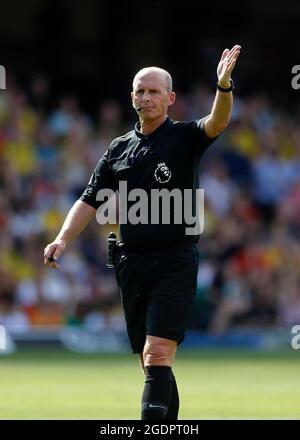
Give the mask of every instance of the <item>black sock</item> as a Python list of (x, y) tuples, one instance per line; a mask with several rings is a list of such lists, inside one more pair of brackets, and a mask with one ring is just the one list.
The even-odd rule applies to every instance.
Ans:
[(171, 399), (173, 374), (172, 373), (171, 367), (165, 366), (148, 366), (150, 367), (145, 367), (146, 377), (142, 400), (141, 420), (162, 420), (166, 417)]
[(172, 396), (168, 411), (166, 415), (165, 420), (178, 420), (179, 402), (179, 396), (175, 377), (172, 372), (173, 377), (172, 384)]

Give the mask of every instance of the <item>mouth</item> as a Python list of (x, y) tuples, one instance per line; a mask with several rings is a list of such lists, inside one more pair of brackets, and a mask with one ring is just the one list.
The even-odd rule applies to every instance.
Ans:
[(139, 107), (140, 111), (145, 110), (150, 110), (155, 108), (153, 107)]

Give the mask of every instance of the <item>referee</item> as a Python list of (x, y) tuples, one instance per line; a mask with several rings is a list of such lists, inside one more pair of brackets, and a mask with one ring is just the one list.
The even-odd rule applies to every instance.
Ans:
[[(231, 49), (224, 50), (217, 68), (217, 90), (211, 113), (202, 119), (188, 122), (174, 122), (168, 116), (168, 109), (175, 101), (175, 94), (172, 87), (172, 78), (168, 72), (158, 67), (146, 67), (137, 73), (133, 80), (132, 103), (140, 119), (132, 131), (114, 140), (99, 161), (81, 198), (74, 203), (56, 239), (45, 247), (44, 262), (48, 267), (59, 268), (57, 260), (65, 250), (69, 242), (77, 236), (95, 216), (96, 212), (103, 204), (97, 196), (99, 190), (106, 188), (116, 192), (120, 184), (126, 183), (127, 191), (142, 189), (149, 197), (153, 189), (172, 191), (176, 189), (183, 191), (190, 188), (195, 194), (197, 185), (199, 161), (205, 150), (226, 127), (229, 122), (233, 103), (231, 75), (242, 46), (236, 45)], [(116, 277), (120, 289), (129, 338), (133, 353), (139, 354), (141, 365), (146, 376), (141, 405), (141, 420), (178, 420), (179, 400), (176, 382), (172, 369), (177, 346), (184, 338), (186, 324), (195, 294), (199, 257), (196, 244), (200, 235), (187, 235), (184, 219), (181, 223), (173, 221), (166, 225), (159, 216), (159, 222), (125, 222), (120, 225), (120, 243), (116, 268)], [(175, 215), (175, 207), (168, 209)]]

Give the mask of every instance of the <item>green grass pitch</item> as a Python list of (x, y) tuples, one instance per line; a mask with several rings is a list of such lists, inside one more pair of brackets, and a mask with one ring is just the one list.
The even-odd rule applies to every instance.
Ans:
[[(9, 419), (139, 419), (140, 401), (144, 380), (136, 355), (129, 354), (109, 355), (79, 355), (65, 351), (56, 351), (44, 349), (39, 351), (21, 351), (11, 356), (0, 356), (0, 419)], [(181, 396), (181, 404), (180, 419), (300, 419), (300, 376), (299, 372), (300, 360), (300, 352), (290, 351), (283, 353), (256, 353), (244, 351), (187, 351), (179, 348), (174, 369)]]

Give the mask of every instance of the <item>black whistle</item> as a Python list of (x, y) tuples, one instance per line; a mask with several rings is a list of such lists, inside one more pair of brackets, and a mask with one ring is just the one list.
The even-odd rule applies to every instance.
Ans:
[(107, 248), (107, 265), (106, 263), (107, 268), (115, 268), (116, 258), (117, 243), (117, 239), (116, 235), (112, 232), (111, 232), (108, 237)]

